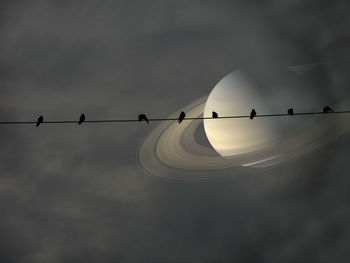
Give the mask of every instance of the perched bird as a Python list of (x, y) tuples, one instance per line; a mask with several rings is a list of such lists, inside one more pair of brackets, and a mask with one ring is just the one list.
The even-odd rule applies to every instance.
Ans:
[(181, 111), (180, 115), (177, 121), (179, 123), (180, 123), (184, 120), (185, 116), (185, 112)]
[(83, 123), (85, 120), (85, 115), (83, 114), (82, 113), (78, 122), (79, 125)]
[(38, 118), (36, 125), (37, 128), (41, 123), (42, 123), (44, 119), (42, 115)]
[(212, 118), (218, 118), (218, 114), (214, 111), (212, 113)]
[(333, 112), (333, 108), (332, 110), (329, 106), (325, 106), (323, 109), (323, 113), (326, 113)]
[(256, 113), (255, 109), (252, 109), (251, 114), (250, 112), (250, 117), (251, 121), (256, 115)]
[(142, 122), (140, 121), (145, 120), (149, 125), (149, 121), (146, 115), (144, 114), (140, 114), (138, 117), (138, 121)]
[(294, 111), (293, 108), (289, 108), (288, 110), (288, 114), (293, 116), (294, 115)]

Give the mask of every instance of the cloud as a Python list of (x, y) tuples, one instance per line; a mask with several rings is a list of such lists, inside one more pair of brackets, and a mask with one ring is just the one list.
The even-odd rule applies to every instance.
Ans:
[[(37, 128), (30, 126), (2, 126), (0, 133), (0, 210), (0, 255), (3, 262), (84, 262), (89, 261), (118, 262), (228, 262), (236, 261), (285, 262), (305, 261), (312, 262), (347, 261), (347, 245), (349, 241), (347, 176), (349, 136), (344, 136), (332, 144), (300, 160), (233, 181), (208, 184), (181, 184), (164, 182), (143, 174), (135, 164), (138, 147), (155, 126), (143, 124), (44, 125)], [(192, 101), (208, 93), (223, 76), (237, 68), (245, 68), (260, 85), (260, 92), (275, 109), (283, 108), (285, 102), (303, 92), (312, 106), (334, 103), (349, 96), (347, 37), (349, 31), (348, 14), (349, 4), (345, 1), (263, 1), (247, 3), (243, 1), (178, 1), (173, 3), (160, 1), (106, 1), (85, 1), (81, 2), (57, 1), (6, 2), (1, 1), (0, 83), (1, 87), (0, 120), (35, 120), (42, 113), (46, 119), (77, 119), (83, 111), (88, 118), (135, 118), (141, 112), (157, 117), (166, 117)], [(288, 66), (325, 60), (327, 64), (299, 77), (285, 69)]]

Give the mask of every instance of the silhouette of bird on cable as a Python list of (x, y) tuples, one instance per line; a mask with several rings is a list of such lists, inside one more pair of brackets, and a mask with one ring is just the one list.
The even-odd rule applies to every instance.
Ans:
[(38, 118), (36, 125), (37, 128), (41, 123), (42, 123), (44, 119), (42, 115)]
[(186, 116), (185, 112), (181, 111), (180, 115), (177, 121), (179, 123), (181, 123), (185, 118), (185, 114)]
[(256, 115), (256, 113), (255, 109), (252, 109), (251, 114), (250, 112), (250, 117), (251, 121)]
[(145, 120), (149, 125), (149, 121), (146, 115), (145, 114), (141, 114), (138, 116), (138, 121), (141, 122), (143, 120)]
[(218, 118), (218, 114), (214, 111), (212, 113), (212, 118)]
[(293, 108), (289, 108), (288, 110), (288, 114), (293, 116), (294, 115), (294, 111)]
[(323, 109), (323, 113), (335, 112), (333, 110), (333, 109), (328, 106), (325, 106)]
[(83, 114), (82, 113), (78, 122), (79, 126), (80, 125), (85, 121), (85, 115)]

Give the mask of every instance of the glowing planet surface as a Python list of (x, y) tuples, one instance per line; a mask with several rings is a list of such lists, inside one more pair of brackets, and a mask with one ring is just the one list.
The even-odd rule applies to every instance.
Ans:
[[(256, 118), (252, 120), (248, 118), (238, 119), (205, 119), (204, 124), (205, 132), (210, 143), (215, 150), (224, 158), (232, 158), (242, 154), (246, 154), (271, 147), (275, 137), (275, 123), (273, 120), (264, 118)], [(205, 106), (204, 117), (211, 117), (213, 111), (217, 112), (220, 117), (249, 115), (251, 110), (254, 108), (258, 114), (262, 112), (268, 112), (267, 107), (262, 104), (263, 99), (259, 95), (255, 83), (249, 78), (247, 74), (241, 71), (234, 71), (222, 79), (213, 89), (208, 98)]]

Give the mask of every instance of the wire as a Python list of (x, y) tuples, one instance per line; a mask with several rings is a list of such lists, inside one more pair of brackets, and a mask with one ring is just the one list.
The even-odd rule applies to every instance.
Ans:
[[(328, 114), (326, 115), (337, 114), (345, 114), (350, 113), (350, 109), (346, 111), (337, 111), (325, 113), (323, 112), (305, 112), (295, 113), (291, 115), (287, 113), (277, 114), (267, 114), (257, 115), (253, 118), (270, 117), (300, 116), (309, 115), (323, 115)], [(139, 119), (107, 119), (103, 120), (86, 120), (82, 123), (120, 123), (139, 122)], [(224, 116), (215, 118), (209, 117), (192, 117), (194, 118), (189, 117), (184, 119), (184, 121), (189, 120), (199, 120), (214, 119), (212, 120), (221, 119), (236, 119), (249, 118), (251, 115), (237, 115), (235, 116)], [(55, 121), (44, 121), (40, 124), (77, 124), (79, 120), (59, 120)], [(26, 124), (36, 124), (38, 121), (0, 121), (0, 125), (5, 125)], [(177, 118), (151, 118), (147, 120), (150, 122), (165, 121), (177, 121)]]

